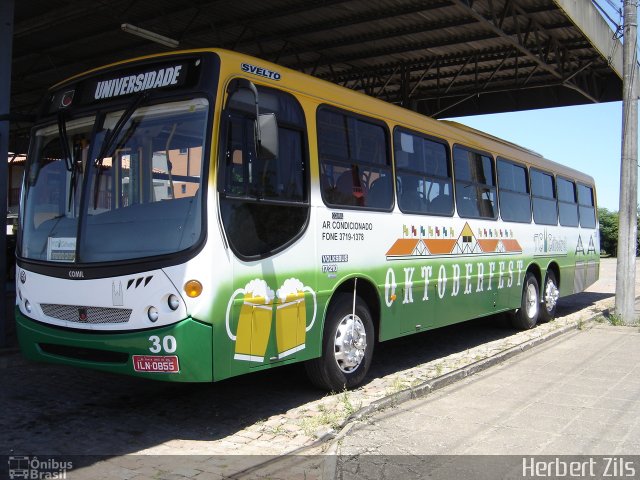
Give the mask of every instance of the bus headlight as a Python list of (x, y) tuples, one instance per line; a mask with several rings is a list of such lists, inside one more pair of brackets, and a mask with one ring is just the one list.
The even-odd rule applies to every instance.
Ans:
[(158, 310), (155, 307), (151, 306), (148, 310), (148, 317), (151, 322), (155, 322), (158, 320), (159, 316)]
[(31, 313), (32, 309), (30, 302), (27, 300), (25, 300), (24, 306), (26, 311), (29, 313)]
[(179, 300), (177, 296), (173, 294), (170, 294), (168, 298), (168, 305), (170, 309), (174, 311), (177, 310), (180, 304)]
[(184, 286), (184, 290), (187, 295), (192, 298), (198, 297), (202, 292), (203, 288), (201, 283), (196, 280), (191, 280), (186, 282)]

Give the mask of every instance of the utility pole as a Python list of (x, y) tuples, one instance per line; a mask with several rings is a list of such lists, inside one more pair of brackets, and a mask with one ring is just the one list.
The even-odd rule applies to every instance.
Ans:
[(638, 113), (637, 109), (638, 91), (637, 20), (638, 0), (624, 0), (623, 69), (623, 102), (621, 167), (619, 213), (619, 228), (616, 285), (616, 296), (615, 311), (627, 325), (635, 324), (635, 275), (637, 231), (638, 139)]

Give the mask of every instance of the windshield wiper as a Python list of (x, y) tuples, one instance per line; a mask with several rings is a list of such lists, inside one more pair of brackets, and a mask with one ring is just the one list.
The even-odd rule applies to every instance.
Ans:
[(104, 160), (111, 152), (115, 145), (117, 139), (126, 123), (137, 109), (149, 97), (149, 92), (144, 92), (133, 99), (119, 118), (112, 130), (107, 130), (100, 150), (94, 164), (98, 170), (96, 176), (94, 187), (94, 211), (97, 207), (97, 203), (99, 190), (100, 177), (102, 173), (102, 164)]
[(69, 146), (69, 141), (66, 129), (66, 120), (63, 112), (61, 111), (58, 115), (58, 128), (59, 138), (61, 145), (67, 171), (71, 172), (70, 185), (67, 211), (70, 212), (76, 185), (76, 172), (77, 170), (75, 160), (72, 154), (72, 152)]
[(67, 171), (71, 172), (73, 168), (73, 161), (70, 148), (69, 147), (69, 142), (67, 133), (66, 128), (66, 121), (65, 117), (64, 112), (60, 111), (58, 115), (57, 124), (58, 122), (58, 128), (59, 138), (66, 167)]

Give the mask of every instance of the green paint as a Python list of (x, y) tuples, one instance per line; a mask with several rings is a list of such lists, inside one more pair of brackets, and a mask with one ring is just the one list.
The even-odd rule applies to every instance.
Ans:
[[(95, 369), (115, 373), (131, 375), (159, 380), (186, 382), (210, 382), (213, 378), (212, 372), (211, 327), (193, 319), (188, 318), (176, 324), (164, 327), (124, 333), (93, 332), (81, 332), (49, 327), (24, 317), (17, 308), (15, 312), (19, 343), (23, 353), (28, 359)], [(113, 352), (121, 352), (127, 354), (125, 362), (119, 363), (73, 358), (47, 353), (42, 350), (40, 344), (47, 344)], [(145, 373), (133, 371), (132, 355), (177, 355), (180, 368), (179, 373)], [(155, 353), (149, 352), (154, 343), (149, 339), (154, 335), (162, 339), (167, 336), (174, 336), (177, 346), (176, 352), (170, 354), (165, 352)]]
[[(541, 284), (549, 264), (557, 263), (560, 270), (560, 296), (574, 293), (575, 262), (599, 262), (597, 254), (579, 255), (571, 251), (566, 256), (540, 255), (463, 255), (434, 258), (419, 258), (383, 261), (360, 270), (342, 263), (336, 278), (310, 271), (282, 274), (254, 269), (235, 273), (232, 282), (219, 286), (212, 300), (212, 305), (203, 322), (188, 318), (174, 325), (141, 331), (112, 333), (71, 331), (47, 326), (30, 320), (16, 310), (17, 325), (21, 347), (26, 356), (33, 359), (169, 381), (212, 381), (315, 358), (321, 354), (324, 318), (327, 307), (336, 289), (344, 282), (357, 276), (360, 289), (368, 282), (375, 288), (380, 302), (380, 321), (379, 340), (386, 340), (516, 308), (520, 305), (524, 272), (534, 264), (541, 272)], [(304, 333), (304, 347), (284, 357), (278, 356), (282, 349), (278, 335), (278, 306), (283, 304), (276, 294), (287, 280), (293, 277), (314, 290), (316, 306), (313, 326)], [(264, 305), (264, 317), (269, 325), (260, 361), (237, 360), (237, 339), (232, 341), (227, 330), (227, 307), (229, 311), (229, 329), (232, 335), (238, 335), (241, 312), (245, 305), (245, 293), (237, 294), (238, 289), (244, 289), (254, 279), (260, 279), (274, 292)], [(150, 337), (155, 335), (161, 338), (168, 335), (175, 337), (178, 347), (176, 354), (180, 362), (180, 374), (134, 372), (131, 355), (152, 355)], [(66, 358), (45, 353), (37, 345), (45, 343), (128, 354), (128, 361), (121, 364)], [(313, 294), (306, 290), (304, 294), (304, 316), (308, 326), (314, 314)], [(390, 301), (391, 287), (387, 282), (390, 268), (395, 276), (395, 300)], [(500, 289), (500, 262), (505, 262), (505, 268)], [(428, 285), (422, 269), (431, 266)], [(509, 272), (509, 261), (514, 263)]]

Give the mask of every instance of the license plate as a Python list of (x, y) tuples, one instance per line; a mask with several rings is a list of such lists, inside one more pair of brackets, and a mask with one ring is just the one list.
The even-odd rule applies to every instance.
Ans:
[(160, 356), (138, 355), (133, 355), (133, 364), (135, 372), (164, 373), (179, 373), (179, 364), (177, 356)]

